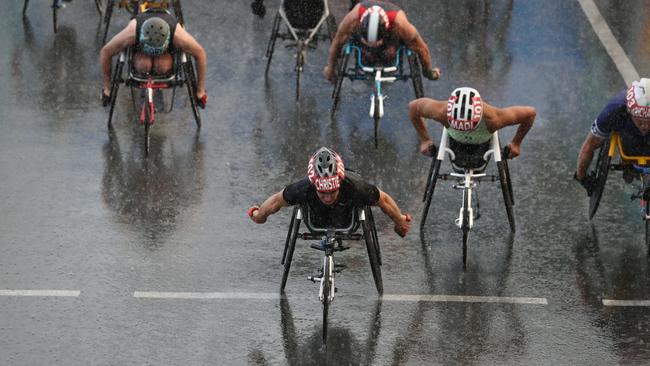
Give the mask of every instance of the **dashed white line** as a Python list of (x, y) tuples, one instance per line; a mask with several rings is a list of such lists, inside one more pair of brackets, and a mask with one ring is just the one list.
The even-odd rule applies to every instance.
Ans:
[(383, 295), (382, 299), (386, 301), (400, 301), (423, 302), (454, 302), (477, 303), (494, 303), (517, 304), (546, 305), (548, 304), (547, 298), (519, 297), (504, 297), (482, 296), (447, 295), (390, 295)]
[(80, 291), (70, 290), (6, 290), (0, 290), (0, 296), (17, 297), (77, 297), (80, 295)]
[(626, 85), (631, 85), (632, 81), (639, 80), (639, 74), (614, 36), (611, 30), (598, 9), (593, 0), (578, 0), (592, 27), (625, 81)]
[(650, 307), (650, 300), (623, 300), (607, 299), (603, 299), (602, 302), (604, 306), (608, 306), (629, 307)]
[(138, 298), (167, 299), (227, 299), (250, 300), (271, 300), (280, 299), (281, 295), (278, 293), (257, 293), (235, 292), (204, 292), (206, 293), (198, 292), (155, 292), (135, 291), (133, 297)]

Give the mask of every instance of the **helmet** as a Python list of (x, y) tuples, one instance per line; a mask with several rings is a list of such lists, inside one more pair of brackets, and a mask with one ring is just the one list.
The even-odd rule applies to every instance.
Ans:
[(166, 51), (169, 45), (170, 37), (170, 26), (166, 21), (159, 17), (152, 17), (143, 22), (140, 30), (139, 41), (142, 47), (142, 51), (146, 54), (152, 56), (156, 56), (160, 55)]
[(626, 102), (627, 110), (633, 118), (648, 120), (650, 121), (650, 79), (644, 78), (638, 81), (634, 81), (628, 90), (626, 96)]
[(375, 42), (383, 39), (387, 35), (390, 24), (388, 16), (383, 8), (377, 5), (375, 5), (366, 9), (360, 18), (361, 34), (362, 38), (369, 42)]
[(345, 178), (345, 170), (343, 162), (341, 158), (337, 153), (330, 149), (322, 146), (317, 152), (313, 154), (308, 163), (308, 177), (312, 185), (314, 185), (318, 192), (331, 192), (340, 188), (341, 181)]
[(481, 120), (482, 114), (482, 101), (480, 95), (477, 90), (469, 87), (462, 87), (454, 90), (449, 98), (447, 106), (447, 117), (450, 128), (461, 131), (470, 131), (476, 129)]

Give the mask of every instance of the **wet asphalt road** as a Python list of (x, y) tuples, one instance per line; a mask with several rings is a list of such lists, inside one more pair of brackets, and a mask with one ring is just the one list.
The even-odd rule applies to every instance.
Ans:
[[(587, 218), (588, 197), (571, 178), (579, 148), (595, 115), (611, 96), (626, 85), (576, 1), (462, 1), (412, 0), (405, 5), (410, 19), (426, 40), (444, 76), (438, 82), (425, 82), (425, 95), (443, 99), (459, 84), (471, 84), (493, 105), (535, 105), (539, 117), (512, 164), (518, 233), (510, 237), (497, 183), (480, 186), (482, 216), (472, 231), (467, 271), (462, 270), (459, 230), (453, 224), (462, 197), (447, 184), (440, 184), (425, 232), (418, 231), (428, 160), (418, 154), (416, 136), (407, 119), (406, 105), (413, 95), (409, 83), (391, 85), (378, 150), (373, 149), (372, 122), (366, 115), (369, 90), (363, 83), (345, 83), (341, 108), (334, 120), (329, 119), (331, 86), (320, 77), (326, 54), (326, 43), (308, 53), (301, 101), (294, 103), (293, 53), (278, 45), (268, 79), (264, 79), (264, 53), (276, 4), (262, 21), (251, 16), (247, 1), (185, 1), (184, 11), (188, 29), (207, 50), (209, 106), (203, 113), (203, 128), (197, 132), (184, 92), (179, 93), (173, 112), (161, 114), (152, 131), (150, 155), (144, 158), (141, 134), (127, 89), (121, 89), (112, 132), (106, 129), (107, 112), (99, 105), (100, 86), (98, 16), (91, 2), (76, 0), (60, 12), (58, 34), (52, 35), (50, 8), (41, 2), (31, 2), (25, 22), (21, 20), (22, 1), (4, 4), (0, 82), (0, 213), (0, 290), (80, 290), (79, 297), (0, 296), (0, 365), (161, 365), (311, 365), (392, 365), (471, 364), (574, 365), (647, 364), (650, 359), (650, 308), (604, 306), (601, 299), (642, 300), (650, 298), (649, 268), (638, 204), (629, 200), (630, 188), (612, 174), (593, 226)], [(281, 276), (280, 257), (291, 210), (284, 210), (259, 227), (246, 218), (245, 209), (304, 175), (308, 155), (323, 144), (338, 150), (348, 165), (392, 195), (402, 209), (415, 215), (413, 229), (404, 240), (395, 235), (387, 218), (375, 211), (382, 250), (385, 293), (396, 295), (456, 295), (547, 299), (546, 305), (378, 300), (364, 249), (360, 244), (336, 257), (349, 267), (336, 278), (339, 291), (330, 311), (330, 340), (325, 350), (320, 343), (320, 306), (315, 285), (305, 280), (319, 266), (319, 253), (299, 244), (284, 299), (152, 299), (133, 296), (135, 292), (167, 292), (277, 294)], [(647, 17), (650, 7), (643, 1), (595, 1), (639, 75), (649, 75)], [(129, 20), (124, 12), (117, 12), (111, 28), (113, 34)], [(332, 0), (331, 9), (340, 20), (348, 3)], [(500, 136), (507, 141), (515, 132), (508, 129)], [(433, 136), (440, 137), (440, 128), (432, 125)]]

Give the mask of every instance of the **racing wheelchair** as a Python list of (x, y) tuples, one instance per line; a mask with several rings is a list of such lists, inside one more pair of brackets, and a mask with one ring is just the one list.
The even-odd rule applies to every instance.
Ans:
[[(185, 85), (188, 92), (188, 96), (197, 127), (201, 128), (201, 119), (196, 95), (197, 89), (197, 81), (196, 68), (193, 59), (183, 52), (173, 52), (173, 66), (171, 72), (165, 75), (142, 74), (137, 72), (133, 66), (133, 56), (135, 51), (132, 47), (120, 53), (118, 60), (113, 69), (108, 122), (108, 127), (111, 127), (119, 87), (122, 83), (131, 88), (131, 93), (134, 109), (138, 108), (136, 92), (138, 90), (144, 92), (145, 96), (141, 106), (139, 121), (144, 127), (144, 152), (148, 154), (149, 144), (149, 131), (155, 120), (156, 107), (154, 101), (154, 91), (158, 89), (172, 89), (172, 95), (169, 109), (165, 112), (172, 112), (177, 87)], [(128, 64), (127, 75), (123, 75), (124, 64)]]
[[(375, 286), (379, 294), (383, 294), (383, 284), (381, 272), (381, 255), (372, 211), (370, 206), (362, 207), (354, 210), (349, 226), (344, 228), (319, 228), (312, 225), (313, 219), (308, 204), (294, 207), (282, 257), (283, 273), (280, 291), (284, 292), (297, 239), (310, 240), (319, 240), (310, 247), (325, 252), (319, 276), (309, 276), (308, 280), (319, 284), (318, 297), (323, 306), (323, 340), (325, 344), (327, 337), (327, 322), (329, 305), (333, 301), (336, 290), (335, 283), (335, 273), (342, 271), (342, 266), (336, 267), (334, 261), (334, 253), (350, 249), (342, 244), (344, 240), (365, 241)], [(299, 233), (301, 221), (306, 225), (307, 232)], [(363, 233), (357, 233), (360, 225)]]
[[(57, 31), (57, 14), (58, 10), (64, 7), (63, 0), (52, 0), (51, 5), (52, 10), (53, 24), (53, 28), (55, 34)], [(104, 0), (94, 0), (95, 6), (101, 18), (102, 15), (104, 4), (103, 5)], [(22, 13), (25, 18), (29, 0), (25, 0)]]
[[(469, 234), (476, 220), (480, 217), (480, 210), (477, 188), (481, 181), (499, 181), (509, 224), (512, 233), (516, 231), (514, 213), (513, 209), (514, 199), (507, 159), (509, 152), (508, 146), (501, 150), (498, 133), (494, 132), (490, 141), (479, 145), (468, 145), (459, 143), (449, 137), (446, 129), (443, 129), (440, 146), (429, 170), (425, 192), (423, 199), (425, 203), (420, 228), (423, 232), (436, 184), (438, 180), (455, 180), (454, 189), (462, 190), (462, 203), (458, 217), (455, 221), (456, 226), (462, 231), (462, 243), (463, 269), (467, 264), (467, 249)], [(452, 173), (440, 174), (440, 168), (446, 154), (449, 156), (452, 169)], [(485, 174), (486, 169), (491, 158), (495, 160), (498, 176)]]
[[(382, 83), (391, 83), (397, 80), (405, 81), (410, 79), (413, 85), (415, 97), (420, 98), (424, 96), (420, 62), (416, 54), (410, 49), (404, 45), (399, 46), (396, 51), (394, 59), (386, 64), (364, 65), (364, 46), (357, 40), (350, 40), (342, 50), (342, 56), (337, 71), (337, 79), (332, 94), (333, 102), (330, 115), (334, 118), (340, 99), (341, 89), (344, 79), (372, 81), (373, 85), (373, 91), (370, 97), (370, 103), (369, 115), (374, 121), (374, 134), (375, 148), (378, 148), (378, 133), (379, 123), (384, 114), (384, 100), (388, 98), (382, 91)], [(410, 71), (406, 72), (404, 62), (405, 57), (409, 66)], [(349, 67), (350, 57), (354, 58), (354, 65)]]
[[(180, 24), (184, 25), (183, 15), (180, 0), (118, 0), (117, 5), (119, 9), (124, 9), (132, 16), (139, 14), (151, 9), (160, 9), (170, 12), (174, 15)], [(116, 4), (116, 0), (106, 0), (106, 5), (103, 14), (104, 31), (102, 40), (102, 44), (106, 43), (108, 32), (113, 11)], [(105, 0), (95, 0), (100, 2)]]
[[(332, 40), (336, 32), (336, 22), (334, 16), (329, 12), (328, 0), (283, 0), (274, 19), (271, 35), (266, 50), (267, 63), (265, 72), (267, 76), (271, 63), (277, 38), (291, 42), (285, 46), (289, 48), (295, 48), (296, 52), (295, 58), (296, 86), (296, 100), (300, 99), (300, 87), (307, 49), (316, 47), (317, 42), (323, 40)], [(327, 29), (325, 34), (321, 34), (321, 29), (325, 25)], [(282, 23), (286, 26), (286, 31), (281, 32)]]
[[(594, 170), (589, 173), (595, 180), (589, 195), (590, 199), (589, 204), (589, 219), (592, 220), (597, 211), (601, 199), (603, 194), (608, 174), (610, 170), (617, 170), (630, 172), (634, 180), (638, 179), (640, 183), (636, 192), (631, 197), (632, 200), (639, 199), (641, 203), (642, 218), (645, 223), (645, 244), (650, 250), (650, 156), (634, 156), (628, 155), (624, 152), (620, 135), (615, 131), (610, 138), (603, 144), (599, 150)], [(620, 158), (619, 163), (612, 163), (612, 160), (618, 151)]]

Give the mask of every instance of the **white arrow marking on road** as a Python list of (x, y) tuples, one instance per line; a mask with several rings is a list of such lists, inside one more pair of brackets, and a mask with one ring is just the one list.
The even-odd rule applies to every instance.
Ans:
[(280, 299), (281, 295), (278, 293), (254, 293), (232, 292), (209, 292), (205, 293), (193, 292), (146, 292), (136, 291), (133, 296), (136, 298), (147, 298), (170, 299), (231, 299), (254, 300), (269, 300)]

